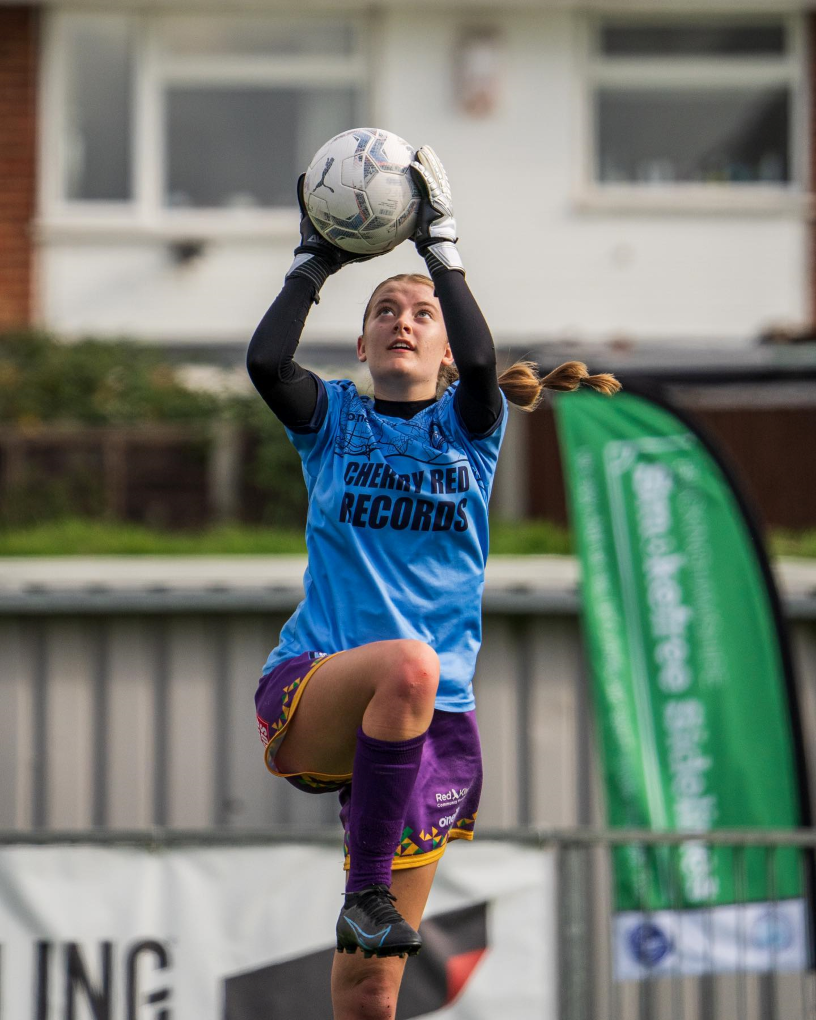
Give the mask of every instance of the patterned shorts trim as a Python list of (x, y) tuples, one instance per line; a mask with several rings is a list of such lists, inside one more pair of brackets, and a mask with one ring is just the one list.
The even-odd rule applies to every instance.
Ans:
[[(436, 710), (431, 721), (416, 782), (406, 811), (402, 836), (394, 852), (393, 869), (401, 869), (422, 866), (438, 860), (453, 839), (473, 839), (482, 785), (481, 749), (475, 712), (452, 713)], [(306, 685), (330, 656), (319, 653), (305, 653), (282, 663), (261, 679), (256, 697), (259, 731), (265, 747), (265, 763), (270, 772), (285, 779), (300, 790), (314, 794), (339, 791), (341, 821), (344, 827), (345, 869), (349, 868), (349, 840), (351, 775), (334, 776), (317, 773), (283, 773), (274, 768), (274, 759)]]
[[(482, 767), (481, 748), (475, 711), (457, 713), (435, 710), (428, 731), (417, 778), (406, 810), (402, 838), (395, 849), (392, 869), (412, 868), (432, 863), (440, 858), (451, 841), (458, 839), (473, 840), (482, 787)], [(341, 818), (345, 831), (345, 868), (349, 868), (349, 832), (351, 787), (344, 787), (340, 792)]]
[(264, 758), (267, 769), (275, 776), (285, 779), (304, 792), (317, 793), (334, 792), (350, 782), (351, 774), (337, 776), (318, 773), (284, 773), (275, 768), (274, 759), (307, 684), (321, 666), (340, 653), (307, 652), (283, 662), (261, 678), (255, 697), (257, 722), (260, 736), (265, 748)]
[[(408, 826), (404, 829), (402, 839), (395, 852), (391, 871), (418, 867), (430, 864), (440, 859), (451, 841), (461, 838), (471, 841), (474, 839), (474, 827), (478, 812), (474, 812), (473, 817), (469, 819), (463, 819), (457, 823), (457, 828), (441, 835), (433, 826), (430, 833), (425, 833), (422, 828), (418, 835)], [(349, 834), (347, 829), (344, 838), (344, 871), (350, 871)]]

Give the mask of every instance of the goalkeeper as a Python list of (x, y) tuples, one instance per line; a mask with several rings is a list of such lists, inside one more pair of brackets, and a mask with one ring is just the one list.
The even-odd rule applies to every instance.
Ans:
[(431, 275), (407, 274), (389, 278), (376, 288), (365, 310), (356, 353), (373, 377), (373, 398), (361, 395), (350, 380), (325, 381), (293, 360), (307, 314), (328, 276), (363, 257), (335, 247), (320, 236), (305, 212), (300, 181), (301, 241), (281, 292), (255, 331), (248, 353), (248, 374), (300, 455), (309, 498), (305, 595), (266, 662), (256, 695), (258, 721), (268, 769), (307, 793), (338, 791), (346, 837), (346, 891), (338, 922), (332, 992), (335, 1020), (393, 1019), (405, 958), (420, 951), (419, 925), (440, 856), (453, 839), (472, 839), (483, 777), (472, 681), (481, 636), (481, 601), (488, 544), (488, 500), (507, 420), (507, 400), (531, 411), (545, 387), (570, 390), (583, 383), (608, 392), (618, 385), (608, 376), (588, 377), (584, 365), (569, 362), (541, 380), (529, 364), (515, 365), (498, 380), (491, 333), (465, 281), (447, 177), (433, 150), (422, 147), (412, 168), (422, 193), (414, 242)]

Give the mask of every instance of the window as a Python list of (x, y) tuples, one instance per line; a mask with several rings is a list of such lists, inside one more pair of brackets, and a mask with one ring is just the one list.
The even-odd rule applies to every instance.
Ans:
[(250, 210), (256, 218), (296, 205), (294, 182), (313, 154), (328, 138), (363, 119), (365, 69), (360, 28), (348, 20), (325, 18), (295, 22), (266, 18), (210, 16), (158, 17), (144, 20), (130, 15), (54, 14), (47, 58), (49, 71), (45, 168), (53, 174), (45, 202), (47, 216), (130, 217), (143, 223), (194, 214), (213, 223), (231, 221)]
[(66, 25), (65, 42), (66, 63), (64, 99), (64, 152), (62, 190), (67, 200), (90, 201), (128, 201), (133, 195), (131, 167), (132, 163), (133, 53), (130, 26), (125, 19), (95, 19), (79, 18)]
[(657, 190), (715, 192), (790, 191), (799, 183), (799, 155), (795, 145), (801, 75), (796, 23), (791, 19), (778, 18), (727, 20), (701, 16), (693, 19), (605, 20), (595, 26), (589, 63), (591, 120), (590, 179), (599, 190), (636, 193)]
[(306, 167), (317, 149), (334, 134), (355, 124), (353, 89), (314, 89), (205, 86), (173, 84), (165, 92), (164, 142), (166, 155), (163, 201), (170, 208), (272, 208), (294, 204), (296, 178)]

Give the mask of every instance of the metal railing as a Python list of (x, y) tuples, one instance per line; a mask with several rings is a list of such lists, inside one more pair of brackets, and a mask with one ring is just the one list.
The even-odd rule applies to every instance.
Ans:
[[(261, 589), (148, 587), (127, 591), (101, 588), (29, 590), (0, 596), (0, 828), (0, 844), (92, 842), (152, 845), (338, 840), (335, 798), (307, 798), (265, 774), (250, 708), (257, 670), (296, 597), (289, 585), (272, 584)], [(758, 849), (764, 854), (771, 903), (777, 854), (793, 846), (804, 875), (807, 851), (816, 850), (816, 832), (729, 832), (682, 834), (534, 827), (543, 819), (587, 821), (597, 817), (584, 688), (574, 592), (531, 592), (508, 585), (485, 594), (485, 641), (476, 680), (477, 701), (487, 708), (483, 736), (488, 773), (478, 838), (512, 840), (554, 854), (558, 876), (555, 915), (560, 974), (558, 1020), (816, 1020), (816, 990), (812, 973), (750, 972), (651, 975), (637, 981), (616, 981), (612, 969), (613, 854), (618, 847), (639, 846), (648, 854), (665, 847), (670, 859), (688, 841), (731, 849), (736, 888), (744, 888), (745, 855)], [(815, 603), (788, 599), (787, 613), (797, 627), (803, 678), (816, 676)], [(804, 698), (805, 725), (811, 747), (816, 730), (812, 698)]]
[[(716, 929), (713, 903), (701, 903), (693, 910), (710, 939), (711, 957), (700, 973), (689, 974), (681, 963), (669, 973), (656, 970), (636, 980), (617, 980), (614, 973), (612, 927), (614, 854), (621, 849), (639, 848), (647, 859), (662, 852), (667, 874), (677, 874), (680, 849), (691, 844), (709, 849), (717, 848), (730, 857), (737, 908), (747, 905), (747, 857), (759, 855), (766, 878), (766, 900), (773, 915), (781, 902), (777, 887), (779, 854), (794, 849), (802, 887), (809, 888), (816, 831), (726, 830), (702, 833), (662, 833), (621, 830), (578, 830), (559, 834), (538, 833), (539, 844), (556, 848), (559, 880), (558, 932), (561, 955), (559, 1001), (559, 1020), (812, 1020), (816, 1015), (816, 977), (811, 970), (784, 972), (777, 965), (772, 945), (767, 968), (750, 970), (743, 955), (732, 970), (718, 967), (714, 954), (718, 937), (729, 937)], [(669, 910), (681, 910), (680, 882), (669, 880)], [(746, 951), (751, 934), (746, 927), (736, 933)], [(812, 946), (812, 915), (806, 905), (805, 914)], [(645, 901), (642, 908), (643, 921), (648, 923), (652, 913)]]
[[(659, 833), (637, 830), (575, 830), (520, 829), (479, 831), (477, 838), (537, 848), (554, 856), (556, 902), (547, 903), (558, 953), (558, 1020), (814, 1020), (816, 1016), (816, 975), (811, 968), (785, 973), (772, 965), (757, 973), (746, 968), (689, 975), (677, 971), (661, 975), (647, 975), (639, 980), (617, 981), (613, 970), (611, 928), (613, 915), (612, 856), (617, 848), (640, 847), (651, 853), (665, 848), (671, 855), (690, 842), (730, 851), (737, 874), (744, 865), (747, 852), (762, 853), (769, 878), (768, 899), (773, 907), (777, 902), (773, 879), (776, 855), (785, 850), (795, 849), (804, 882), (809, 856), (816, 848), (816, 831), (735, 830), (700, 833)], [(223, 846), (301, 844), (340, 846), (337, 831), (297, 831), (241, 830), (235, 831), (169, 830), (156, 827), (150, 831), (106, 831), (24, 832), (0, 831), (0, 846), (80, 844), (130, 846), (157, 849), (187, 846)], [(699, 906), (702, 916), (713, 907)], [(557, 1020), (547, 1011), (542, 1020)]]
[[(263, 585), (239, 587), (216, 583), (112, 586), (100, 584), (29, 584), (0, 592), (0, 828), (144, 827), (246, 828), (274, 824), (320, 827), (336, 821), (336, 805), (328, 798), (305, 798), (287, 784), (272, 781), (264, 769), (251, 700), (262, 663), (300, 594), (300, 581), (279, 575)], [(487, 771), (480, 818), (488, 825), (589, 824), (600, 820), (575, 590), (566, 585), (536, 588), (523, 576), (485, 590), (484, 641), (474, 682)], [(787, 601), (801, 671), (806, 745), (816, 747), (816, 713), (810, 689), (816, 676), (816, 598)]]
[[(97, 587), (39, 590), (0, 594), (0, 827), (21, 829), (112, 828), (244, 828), (271, 825), (322, 827), (337, 824), (336, 798), (306, 797), (266, 773), (251, 701), (262, 664), (295, 600), (289, 586), (259, 589), (189, 588), (114, 590)], [(490, 824), (528, 825), (543, 817), (567, 820), (574, 808), (565, 795), (563, 811), (543, 812), (534, 738), (547, 730), (546, 748), (564, 748), (559, 756), (575, 761), (578, 788), (586, 788), (589, 763), (573, 715), (552, 716), (540, 704), (543, 676), (534, 674), (544, 644), (562, 647), (562, 673), (555, 677), (550, 665), (546, 683), (574, 689), (575, 710), (585, 720), (584, 692), (574, 680), (582, 668), (574, 596), (558, 600), (546, 592), (533, 605), (523, 592), (503, 591), (486, 601), (485, 639), (476, 679), (477, 701), (486, 704), (485, 719), (500, 710), (505, 732), (483, 724), (484, 760), (491, 762), (481, 816)]]

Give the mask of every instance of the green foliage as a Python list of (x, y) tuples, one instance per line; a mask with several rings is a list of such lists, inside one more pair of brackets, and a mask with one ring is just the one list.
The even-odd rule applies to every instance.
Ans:
[(0, 505), (0, 528), (19, 527), (29, 522), (57, 521), (80, 514), (89, 519), (99, 518), (105, 514), (105, 505), (103, 488), (98, 474), (81, 465), (71, 465), (58, 476), (54, 477), (43, 471), (28, 469), (16, 484), (8, 486)]
[(307, 495), (299, 457), (286, 437), (283, 427), (263, 401), (254, 394), (244, 398), (233, 397), (226, 404), (225, 413), (242, 427), (250, 442), (250, 457), (247, 467), (248, 481), (262, 501), (261, 521), (273, 527), (304, 527), (307, 509)]
[(69, 422), (93, 425), (119, 425), (146, 422), (180, 422), (207, 419), (216, 411), (219, 401), (214, 395), (190, 391), (178, 381), (174, 372), (157, 351), (133, 342), (86, 339), (74, 342), (63, 342), (42, 333), (0, 333), (0, 422), (28, 426), (49, 422)]
[(773, 555), (780, 556), (810, 558), (816, 558), (816, 529), (802, 532), (795, 532), (780, 530), (771, 533), (769, 545)]
[[(39, 332), (0, 333), (0, 425), (31, 429), (65, 424), (103, 428), (161, 424), (183, 424), (200, 430), (205, 454), (212, 424), (220, 418), (232, 419), (241, 425), (249, 456), (241, 489), (252, 507), (253, 518), (277, 527), (301, 527), (305, 519), (306, 497), (298, 458), (277, 419), (255, 394), (223, 396), (189, 389), (180, 382), (175, 371), (157, 350), (132, 341), (85, 339), (69, 343)], [(25, 471), (3, 490), (0, 527), (81, 517), (99, 519), (105, 515), (105, 484), (98, 466), (94, 472), (66, 440), (56, 466), (26, 459)]]

